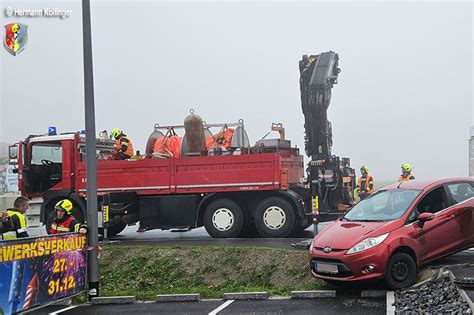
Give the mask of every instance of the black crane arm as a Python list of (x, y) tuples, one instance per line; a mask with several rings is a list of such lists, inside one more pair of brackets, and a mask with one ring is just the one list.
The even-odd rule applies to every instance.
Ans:
[(304, 55), (300, 61), (299, 65), (300, 71), (300, 84), (302, 108), (305, 119), (305, 150), (307, 155), (313, 160), (326, 160), (331, 156), (332, 136), (331, 124), (327, 119), (327, 110), (329, 106), (331, 98), (331, 90), (334, 84), (337, 84), (338, 75), (341, 71), (338, 67), (338, 62), (339, 58), (337, 53), (330, 51), (315, 55)]
[(329, 220), (332, 216), (341, 214), (340, 210), (349, 207), (354, 201), (352, 192), (355, 186), (355, 172), (350, 166), (350, 159), (337, 156), (331, 154), (332, 140), (332, 127), (327, 118), (327, 112), (331, 99), (331, 91), (338, 78), (340, 71), (338, 64), (339, 58), (337, 53), (330, 51), (315, 55), (304, 55), (299, 63), (300, 75), (300, 87), (302, 108), (305, 119), (305, 151), (310, 160), (307, 167), (308, 183), (311, 193), (313, 213), (318, 213), (318, 220), (322, 220), (324, 215)]

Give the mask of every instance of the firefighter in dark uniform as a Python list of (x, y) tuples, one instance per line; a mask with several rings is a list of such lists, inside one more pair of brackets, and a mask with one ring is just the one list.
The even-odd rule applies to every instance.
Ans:
[(3, 240), (8, 240), (26, 237), (28, 237), (27, 229), (26, 218), (24, 214), (30, 206), (30, 199), (26, 197), (20, 196), (14, 202), (14, 208), (7, 209), (7, 216), (11, 218), (12, 227), (9, 231), (5, 231), (2, 236)]
[(114, 152), (114, 156), (118, 159), (123, 160), (131, 158), (134, 154), (133, 145), (131, 141), (127, 136), (127, 135), (122, 132), (122, 130), (116, 128), (111, 131), (111, 135), (116, 141), (116, 148)]
[(49, 234), (56, 234), (74, 232), (79, 232), (83, 234), (87, 233), (87, 226), (81, 223), (74, 218), (71, 214), (72, 208), (73, 210), (73, 205), (71, 201), (67, 199), (64, 199), (56, 203), (55, 208), (55, 217), (53, 221), (49, 224), (48, 230)]
[(358, 179), (357, 188), (358, 195), (360, 199), (361, 200), (362, 200), (373, 193), (374, 191), (374, 187), (373, 178), (372, 176), (368, 174), (369, 170), (367, 166), (365, 165), (360, 168), (361, 173), (361, 177)]

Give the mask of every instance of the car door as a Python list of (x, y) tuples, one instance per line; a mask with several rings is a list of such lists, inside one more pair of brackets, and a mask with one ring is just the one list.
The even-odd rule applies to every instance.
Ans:
[(444, 185), (435, 188), (428, 192), (416, 205), (416, 209), (420, 214), (425, 212), (434, 213), (434, 219), (425, 222), (422, 226), (414, 223), (415, 233), (415, 237), (418, 241), (421, 255), (420, 259), (424, 262), (435, 259), (443, 255), (452, 251), (456, 247), (456, 243), (460, 238), (460, 234), (457, 222), (453, 217), (457, 207), (449, 206), (447, 194)]
[(460, 238), (457, 242), (457, 247), (462, 248), (470, 246), (474, 246), (474, 182), (458, 182), (458, 183), (447, 184), (447, 190), (456, 209), (453, 212), (454, 218), (457, 223), (457, 226), (459, 230)]

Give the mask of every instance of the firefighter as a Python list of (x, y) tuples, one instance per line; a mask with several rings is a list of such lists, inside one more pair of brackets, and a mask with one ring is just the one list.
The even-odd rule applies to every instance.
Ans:
[(410, 181), (408, 180), (413, 180), (416, 178), (411, 174), (412, 168), (409, 164), (405, 163), (401, 166), (402, 173), (399, 178), (399, 182)]
[(14, 202), (14, 208), (7, 209), (7, 214), (11, 219), (12, 225), (10, 230), (3, 233), (3, 240), (8, 240), (26, 237), (28, 237), (25, 213), (30, 205), (30, 199), (21, 195), (20, 197), (16, 198)]
[(117, 128), (116, 128), (111, 131), (111, 137), (115, 139), (116, 141), (116, 148), (114, 152), (114, 156), (118, 159), (123, 160), (131, 158), (134, 154), (133, 145), (131, 141), (123, 131)]
[(361, 200), (372, 194), (374, 191), (374, 187), (373, 178), (372, 176), (368, 174), (369, 170), (367, 166), (365, 165), (360, 168), (361, 175), (362, 176), (358, 179), (357, 188), (358, 195), (360, 199)]
[(56, 234), (74, 232), (79, 232), (83, 234), (87, 233), (87, 226), (77, 221), (71, 213), (73, 206), (72, 202), (67, 199), (63, 199), (56, 203), (55, 208), (55, 216), (54, 220), (50, 224), (48, 230), (49, 234)]

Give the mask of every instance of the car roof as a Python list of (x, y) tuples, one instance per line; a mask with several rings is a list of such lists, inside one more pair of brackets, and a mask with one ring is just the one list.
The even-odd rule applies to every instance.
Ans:
[(433, 186), (441, 185), (450, 183), (461, 182), (469, 182), (474, 183), (474, 178), (459, 177), (459, 178), (434, 179), (432, 180), (414, 180), (406, 181), (401, 183), (399, 182), (381, 188), (381, 190), (396, 189), (428, 189)]

